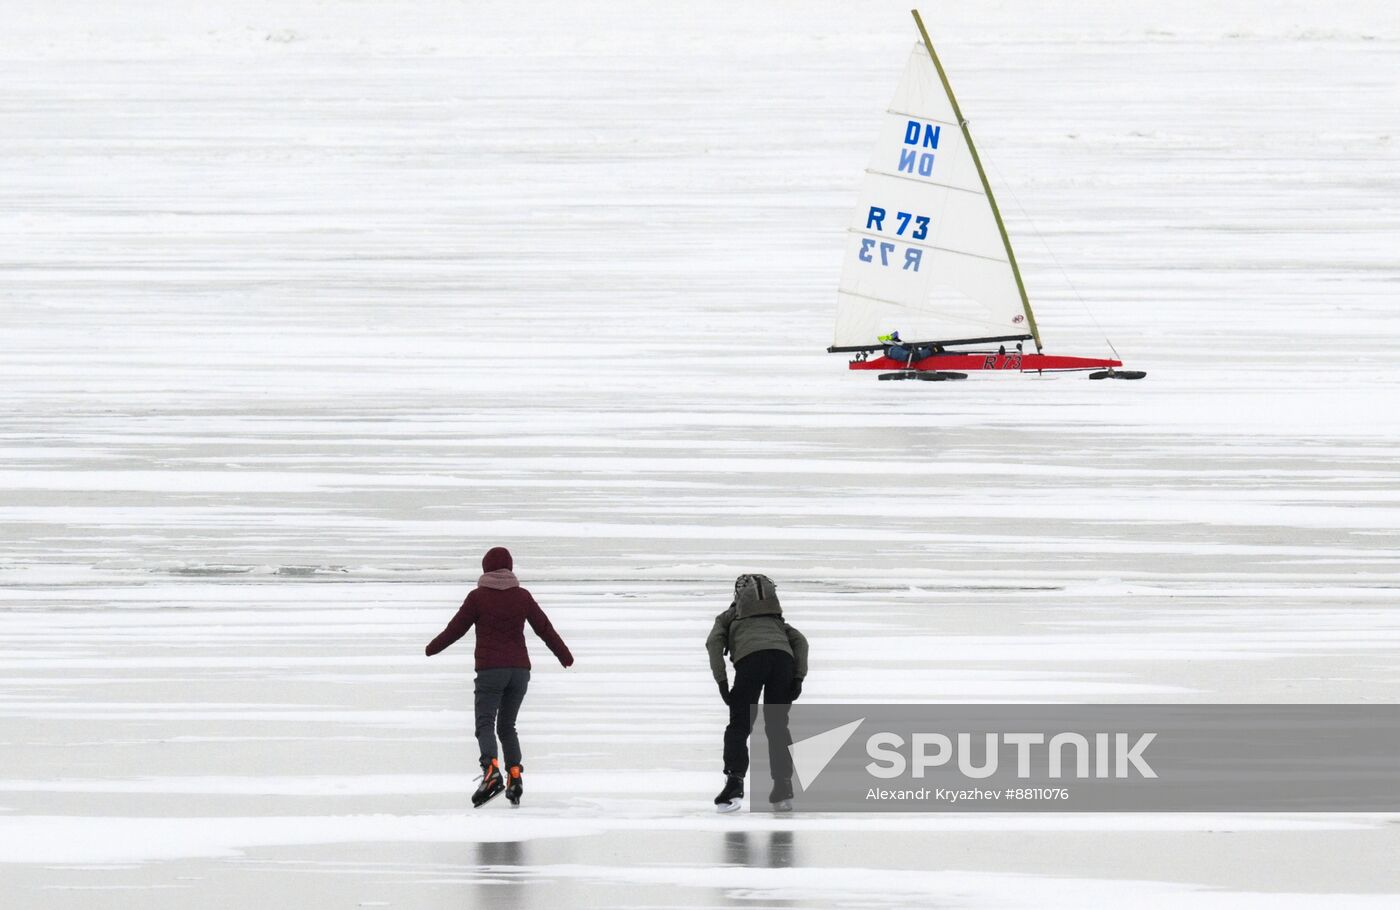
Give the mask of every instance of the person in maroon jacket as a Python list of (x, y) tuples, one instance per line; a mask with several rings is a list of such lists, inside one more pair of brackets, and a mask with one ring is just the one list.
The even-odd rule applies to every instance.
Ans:
[[(483, 773), (481, 783), (471, 799), (476, 808), (504, 791), (512, 805), (518, 807), (523, 790), (521, 749), (515, 724), (529, 682), (531, 666), (522, 629), (527, 621), (566, 669), (574, 663), (570, 651), (528, 591), (521, 586), (513, 572), (513, 559), (505, 547), (490, 548), (481, 562), (484, 573), (447, 626), (425, 649), (427, 656), (436, 655), (460, 639), (474, 624), (476, 628), (475, 665), (475, 730)], [(503, 779), (497, 751), (497, 733), (504, 753), (508, 785)]]

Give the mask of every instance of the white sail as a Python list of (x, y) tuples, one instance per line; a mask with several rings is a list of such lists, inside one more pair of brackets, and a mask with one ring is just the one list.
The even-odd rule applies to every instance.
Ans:
[(997, 220), (949, 96), (923, 43), (915, 46), (883, 125), (848, 232), (846, 253), (840, 284), (834, 346), (874, 345), (880, 335), (896, 331), (908, 342), (935, 341), (1031, 335), (1029, 319)]

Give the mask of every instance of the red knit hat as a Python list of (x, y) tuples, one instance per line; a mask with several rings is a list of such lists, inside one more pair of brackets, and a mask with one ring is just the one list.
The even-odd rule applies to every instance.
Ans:
[(487, 573), (501, 569), (513, 570), (513, 561), (510, 551), (504, 547), (492, 547), (484, 556), (482, 562), (483, 571)]

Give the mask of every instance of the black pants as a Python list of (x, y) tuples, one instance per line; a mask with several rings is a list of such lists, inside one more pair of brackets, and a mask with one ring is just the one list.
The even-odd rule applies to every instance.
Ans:
[(517, 716), (528, 687), (530, 670), (517, 668), (497, 668), (477, 671), (475, 683), (475, 732), (483, 765), (498, 756), (496, 738), (498, 733), (504, 756), (504, 769), (521, 763), (521, 749), (515, 726)]
[[(730, 719), (724, 735), (724, 765), (726, 774), (745, 776), (749, 766), (748, 738), (752, 728), (751, 707), (759, 703), (759, 695), (763, 694), (765, 730), (767, 734), (770, 766), (774, 780), (791, 778), (790, 738), (787, 734), (787, 710), (795, 669), (793, 656), (781, 650), (764, 650), (749, 654), (735, 664), (735, 676), (730, 699)], [(769, 710), (768, 706), (777, 706), (779, 710)]]

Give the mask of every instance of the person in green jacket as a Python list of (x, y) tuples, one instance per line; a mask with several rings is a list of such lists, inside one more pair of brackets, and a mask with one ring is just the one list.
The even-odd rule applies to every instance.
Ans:
[[(723, 755), (726, 784), (714, 801), (722, 812), (738, 808), (749, 763), (748, 740), (751, 730), (750, 708), (758, 703), (762, 693), (764, 705), (787, 705), (799, 698), (808, 667), (808, 643), (804, 635), (784, 620), (773, 581), (764, 575), (746, 574), (736, 579), (734, 599), (729, 608), (716, 617), (706, 643), (711, 668), (723, 700), (729, 707), (730, 719), (725, 731)], [(790, 754), (775, 729), (769, 735), (769, 758), (775, 785), (769, 799), (775, 806), (788, 807), (792, 798)], [(735, 680), (731, 690), (724, 658), (726, 652), (735, 667)], [(785, 712), (779, 720), (786, 727)]]

